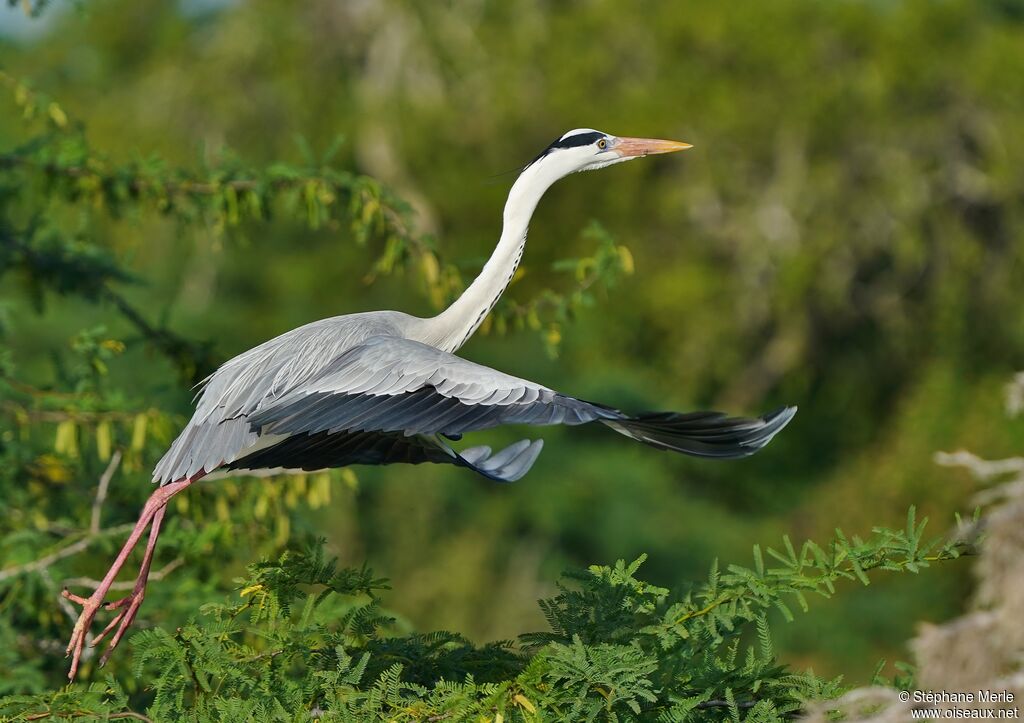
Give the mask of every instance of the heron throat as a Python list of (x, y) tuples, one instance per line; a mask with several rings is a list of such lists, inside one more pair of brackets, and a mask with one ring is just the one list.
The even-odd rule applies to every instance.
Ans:
[(450, 353), (460, 348), (480, 326), (509, 284), (522, 258), (528, 231), (529, 222), (540, 199), (549, 187), (563, 175), (542, 163), (534, 163), (521, 173), (512, 187), (504, 208), (502, 233), (499, 241), (480, 273), (458, 299), (439, 315), (425, 321), (424, 342)]

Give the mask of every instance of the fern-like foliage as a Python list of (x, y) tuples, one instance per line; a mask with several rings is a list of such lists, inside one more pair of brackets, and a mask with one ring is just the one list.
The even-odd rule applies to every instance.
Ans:
[[(197, 619), (174, 631), (153, 628), (132, 637), (137, 678), (146, 682), (146, 716), (156, 720), (225, 721), (267, 720), (388, 721), (465, 720), (682, 721), (737, 721), (764, 723), (794, 718), (807, 700), (835, 698), (843, 691), (839, 682), (791, 670), (776, 660), (769, 622), (773, 610), (792, 620), (791, 605), (807, 610), (809, 595), (831, 596), (842, 579), (868, 584), (870, 571), (916, 572), (934, 562), (953, 559), (967, 551), (966, 543), (923, 540), (925, 522), (917, 522), (912, 508), (904, 530), (876, 529), (871, 539), (848, 538), (840, 530), (826, 547), (807, 541), (798, 550), (786, 537), (780, 550), (754, 548), (753, 567), (714, 565), (708, 579), (676, 594), (637, 578), (644, 558), (567, 574), (558, 594), (540, 602), (551, 630), (480, 647), (452, 632), (402, 634), (377, 597), (388, 585), (367, 569), (340, 569), (324, 556), (323, 540), (252, 565), (229, 601), (203, 606)], [(75, 685), (50, 696), (11, 697), (0, 701), (0, 715), (36, 715), (40, 713), (113, 716), (137, 705), (110, 680), (103, 684)]]

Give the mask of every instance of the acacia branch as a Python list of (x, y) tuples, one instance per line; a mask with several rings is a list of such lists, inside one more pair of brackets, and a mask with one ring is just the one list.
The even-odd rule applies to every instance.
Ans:
[[(183, 557), (177, 557), (159, 570), (150, 573), (147, 578), (149, 582), (161, 580), (166, 577), (185, 562)], [(102, 583), (98, 580), (84, 576), (65, 579), (64, 584), (68, 586), (79, 586), (90, 587), (94, 589), (98, 588)], [(109, 590), (128, 590), (133, 589), (136, 583), (135, 581), (119, 581), (111, 583)]]
[(104, 537), (123, 533), (133, 529), (134, 524), (124, 524), (104, 529), (100, 528), (102, 506), (105, 502), (110, 481), (123, 458), (119, 449), (113, 455), (99, 481), (96, 495), (91, 509), (90, 526), (84, 537), (68, 544), (43, 557), (33, 561), (0, 570), (0, 581), (24, 574), (39, 573), (45, 577), (49, 575), (48, 570), (53, 564), (83, 551), (96, 541)]
[[(301, 187), (309, 183), (329, 185), (336, 185), (331, 179), (316, 175), (298, 175), (293, 177), (283, 178), (276, 178), (266, 182), (249, 178), (244, 178), (222, 181), (203, 181), (190, 179), (157, 181), (137, 176), (130, 179), (126, 184), (133, 192), (157, 192), (167, 196), (178, 195), (213, 196), (227, 189), (238, 191), (256, 190), (266, 186), (276, 190)], [(79, 165), (64, 165), (52, 162), (38, 162), (34, 159), (18, 154), (0, 154), (0, 169), (23, 167), (41, 171), (49, 175), (62, 176), (72, 179), (93, 179), (101, 182), (112, 178), (111, 174), (107, 174)]]
[(998, 460), (987, 460), (965, 450), (961, 450), (953, 453), (937, 452), (934, 456), (935, 462), (941, 466), (954, 467), (961, 467), (969, 471), (974, 478), (980, 481), (987, 481), (993, 478), (1013, 474), (1024, 474), (1024, 457), (1015, 457)]
[[(217, 365), (217, 360), (211, 350), (212, 343), (191, 341), (162, 326), (153, 326), (126, 298), (111, 287), (111, 282), (131, 280), (130, 276), (111, 261), (99, 260), (87, 255), (69, 253), (66, 249), (52, 250), (38, 247), (8, 228), (0, 228), (0, 251), (5, 247), (9, 256), (7, 268), (21, 267), (41, 282), (63, 294), (75, 294), (91, 301), (104, 301), (110, 303), (138, 332), (142, 338), (171, 360), (185, 379), (194, 383)], [(74, 279), (74, 283), (68, 283), (65, 277)]]
[[(910, 569), (913, 564), (939, 562), (976, 554), (976, 546), (967, 540), (958, 540), (931, 554), (926, 554), (914, 559), (893, 560), (889, 558), (886, 549), (871, 550), (866, 553), (853, 549), (837, 550), (833, 552), (845, 552), (847, 556), (844, 560), (835, 562), (834, 566), (827, 570), (822, 570), (819, 575), (801, 580), (790, 581), (795, 589), (787, 592), (801, 591), (816, 592), (827, 582), (833, 582), (843, 577), (852, 577), (858, 569), (863, 572), (868, 572), (886, 565), (894, 566), (898, 570)], [(707, 615), (724, 604), (740, 600), (750, 595), (750, 590), (745, 585), (736, 590), (723, 594), (702, 608), (687, 611), (675, 618), (672, 624), (677, 626), (692, 619)]]
[(99, 481), (96, 495), (92, 507), (91, 512), (90, 533), (93, 535), (99, 534), (100, 528), (102, 507), (106, 499), (107, 494), (110, 481), (121, 461), (122, 454), (119, 448), (112, 455), (107, 467), (101, 476)]
[[(728, 700), (720, 699), (712, 699), (699, 703), (696, 707), (700, 709), (729, 708), (731, 705)], [(746, 709), (753, 708), (757, 703), (753, 701), (744, 701), (740, 702), (735, 702), (735, 706), (740, 709)]]
[[(104, 421), (113, 422), (118, 421), (122, 422), (134, 420), (139, 414), (135, 412), (119, 411), (89, 411), (73, 409), (65, 410), (50, 410), (28, 409), (16, 403), (9, 401), (0, 402), (0, 408), (9, 413), (21, 415), (33, 422), (58, 423), (66, 421), (99, 423)], [(5, 383), (20, 391), (38, 396), (51, 396), (51, 391), (45, 390), (28, 391), (29, 386), (16, 384), (13, 379), (4, 379)], [(84, 395), (53, 392), (52, 397), (58, 398), (81, 399)]]
[(134, 524), (129, 523), (105, 529), (96, 534), (89, 534), (85, 537), (59, 549), (52, 553), (34, 561), (20, 565), (13, 566), (0, 570), (0, 581), (23, 574), (43, 571), (59, 561), (83, 551), (100, 538), (127, 532), (134, 528)]
[[(93, 718), (100, 717), (95, 711), (79, 711), (65, 712), (56, 712), (50, 711), (31, 714), (25, 716), (23, 720), (31, 721), (57, 717), (78, 718), (82, 718), (86, 717)], [(107, 720), (131, 719), (154, 723), (154, 720), (142, 714), (131, 711), (124, 711), (115, 713), (102, 713), (102, 719)]]

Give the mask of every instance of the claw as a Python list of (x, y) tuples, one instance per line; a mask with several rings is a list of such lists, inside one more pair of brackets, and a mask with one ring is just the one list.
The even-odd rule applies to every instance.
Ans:
[(142, 578), (131, 595), (104, 605), (102, 599), (95, 595), (87, 599), (74, 595), (65, 590), (61, 595), (83, 605), (83, 610), (76, 623), (65, 656), (74, 655), (69, 673), (69, 680), (73, 680), (77, 672), (86, 641), (86, 632), (91, 625), (96, 614), (101, 607), (110, 610), (120, 610), (101, 632), (88, 643), (90, 648), (98, 647), (111, 632), (116, 630), (100, 659), (100, 667), (104, 666), (113, 651), (119, 644), (134, 620), (145, 596), (145, 582)]
[(104, 629), (104, 630), (95, 637), (90, 644), (90, 647), (97, 647), (102, 641), (114, 628), (122, 619), (127, 611), (123, 610), (117, 614)]
[(112, 602), (105, 604), (105, 609), (110, 610), (116, 610), (121, 608), (133, 599), (138, 593), (136, 590), (133, 594)]
[(64, 588), (61, 593), (62, 597), (80, 605), (86, 605), (88, 601), (87, 599), (79, 596), (72, 593), (66, 588)]
[[(113, 623), (119, 619), (120, 623), (117, 630), (100, 659), (100, 667), (104, 666), (114, 650), (118, 645), (126, 632), (133, 622), (144, 598), (144, 594), (140, 592), (137, 596), (133, 596), (132, 600), (129, 606), (122, 611), (108, 627), (108, 630), (113, 627)], [(106, 629), (102, 635), (106, 635), (107, 631)]]
[(109, 603), (104, 606), (107, 610), (120, 610), (101, 633), (93, 639), (91, 646), (98, 646), (107, 635), (117, 627), (117, 631), (101, 659), (100, 665), (103, 665), (132, 623), (144, 599), (145, 593), (144, 587), (135, 590), (132, 594), (114, 602)]
[(78, 670), (86, 639), (87, 631), (91, 624), (102, 603), (102, 598), (94, 596), (88, 599), (84, 599), (74, 595), (65, 590), (62, 594), (67, 598), (83, 605), (83, 610), (75, 624), (71, 638), (65, 653), (65, 657), (72, 656), (72, 661), (68, 676), (69, 680), (73, 680)]

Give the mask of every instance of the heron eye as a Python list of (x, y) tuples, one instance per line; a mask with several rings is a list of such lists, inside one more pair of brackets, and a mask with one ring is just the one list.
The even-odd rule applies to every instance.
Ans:
[(607, 140), (603, 138), (599, 140), (598, 139), (597, 146), (599, 149), (604, 150), (607, 146)]

